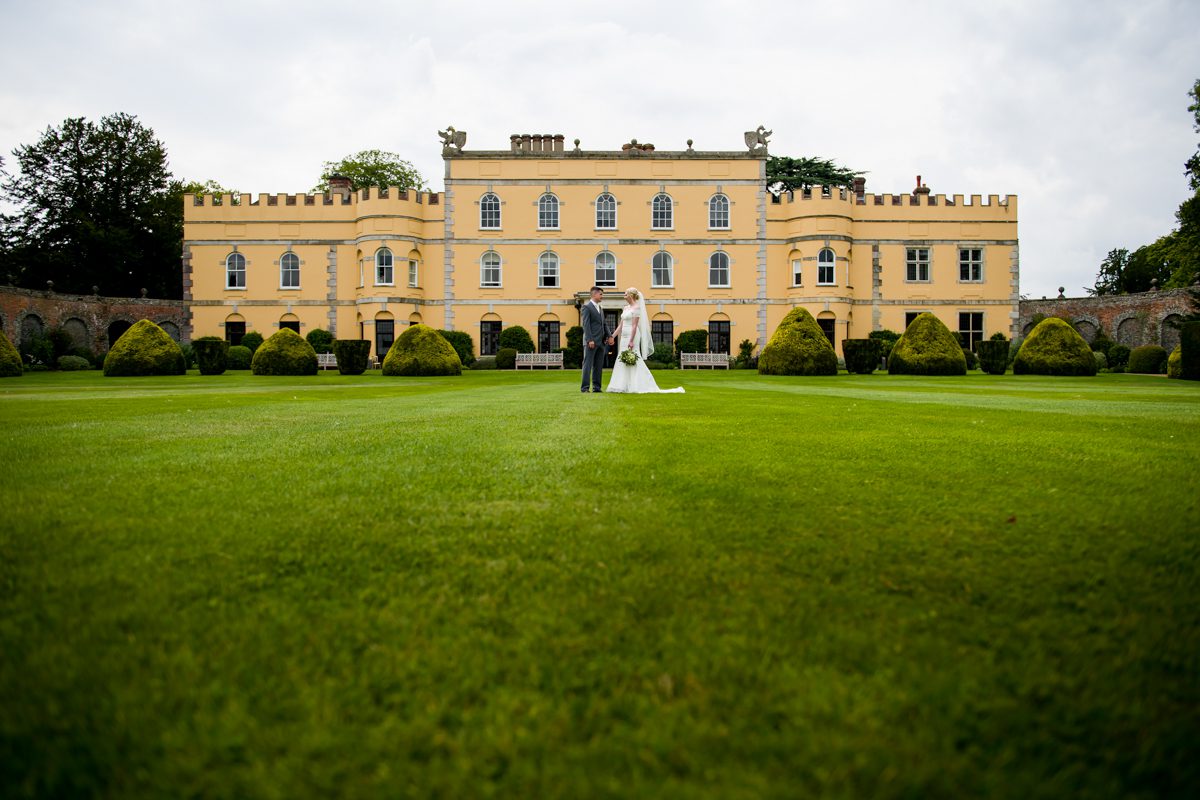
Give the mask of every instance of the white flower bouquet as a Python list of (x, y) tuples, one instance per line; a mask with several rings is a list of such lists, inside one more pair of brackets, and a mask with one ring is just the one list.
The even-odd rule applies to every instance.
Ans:
[(618, 357), (621, 363), (630, 366), (635, 366), (640, 358), (635, 351), (627, 349), (621, 352)]

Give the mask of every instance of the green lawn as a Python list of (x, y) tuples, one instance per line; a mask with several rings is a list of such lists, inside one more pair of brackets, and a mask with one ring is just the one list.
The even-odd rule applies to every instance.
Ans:
[(32, 374), (0, 384), (0, 797), (848, 797), (1186, 797), (1200, 792), (1200, 385), (1154, 377), (776, 378), (734, 373), (657, 373), (662, 386), (686, 385), (686, 396), (580, 395), (577, 373), (470, 373), (460, 378), (198, 376), (107, 380), (96, 373)]

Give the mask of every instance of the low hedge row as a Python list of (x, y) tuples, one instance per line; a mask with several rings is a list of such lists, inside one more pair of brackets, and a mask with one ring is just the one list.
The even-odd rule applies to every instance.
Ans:
[(371, 344), (370, 340), (357, 340), (337, 339), (332, 342), (332, 351), (337, 361), (339, 373), (345, 375), (359, 375), (364, 373), (368, 367)]

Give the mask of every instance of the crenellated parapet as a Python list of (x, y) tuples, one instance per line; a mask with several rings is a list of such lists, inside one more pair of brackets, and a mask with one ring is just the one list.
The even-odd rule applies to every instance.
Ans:
[(355, 191), (343, 193), (289, 194), (237, 194), (222, 194), (184, 195), (185, 208), (198, 208), (221, 209), (224, 215), (242, 215), (252, 217), (263, 209), (295, 207), (304, 208), (350, 206), (369, 201), (390, 201), (398, 208), (407, 204), (415, 208), (421, 206), (439, 206), (442, 201), (442, 193), (417, 191), (393, 187), (381, 188), (370, 187)]

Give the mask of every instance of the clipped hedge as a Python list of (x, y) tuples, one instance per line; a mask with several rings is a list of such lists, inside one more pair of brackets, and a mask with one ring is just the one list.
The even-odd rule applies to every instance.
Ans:
[(1177, 345), (1169, 355), (1167, 363), (1167, 377), (1171, 379), (1180, 379), (1182, 376), (1182, 352), (1181, 345)]
[(337, 361), (339, 373), (345, 375), (359, 375), (364, 373), (368, 367), (371, 344), (370, 340), (352, 339), (335, 339), (332, 343), (332, 351)]
[(857, 374), (871, 374), (880, 364), (881, 339), (843, 339), (842, 346), (846, 367), (849, 372)]
[(1009, 340), (1001, 338), (1002, 339), (992, 339), (978, 342), (976, 346), (981, 368), (986, 374), (1002, 375), (1006, 372), (1009, 358)]
[(1108, 366), (1107, 359), (1103, 351), (1092, 351), (1096, 361), (1097, 370), (1106, 370)]
[(535, 345), (527, 329), (522, 326), (511, 326), (502, 330), (498, 338), (498, 345), (500, 349), (510, 348), (515, 350), (519, 353), (535, 353)]
[(76, 355), (63, 355), (58, 358), (57, 363), (58, 369), (64, 371), (71, 371), (90, 370), (92, 367), (90, 360)]
[(1163, 374), (1166, 370), (1168, 354), (1164, 348), (1158, 345), (1144, 345), (1133, 349), (1130, 354), (1127, 369), (1129, 373), (1150, 374)]
[(1038, 324), (1024, 341), (1013, 365), (1014, 374), (1026, 374), (1060, 376), (1094, 376), (1097, 372), (1096, 360), (1088, 344), (1070, 324), (1058, 317), (1048, 317)]
[(694, 329), (681, 332), (675, 341), (676, 355), (676, 361), (678, 361), (679, 354), (686, 352), (697, 353), (702, 353), (707, 352), (708, 338), (708, 331), (701, 329)]
[(226, 363), (229, 370), (250, 370), (253, 356), (253, 352), (247, 347), (240, 345), (236, 345), (228, 347)]
[(291, 376), (316, 375), (318, 371), (318, 364), (315, 350), (304, 338), (289, 328), (282, 328), (261, 345), (254, 353), (251, 364), (253, 374), (267, 376)]
[(120, 337), (109, 351), (104, 362), (103, 375), (113, 377), (174, 375), (183, 375), (186, 371), (186, 365), (182, 351), (177, 343), (157, 325), (144, 318), (133, 325)]
[(21, 356), (1, 329), (0, 332), (0, 377), (19, 377), (24, 373)]
[(517, 352), (514, 348), (500, 348), (495, 357), (495, 368), (499, 370), (508, 370), (515, 369), (515, 364)]
[(333, 353), (332, 346), (334, 339), (333, 335), (328, 330), (317, 328), (308, 332), (305, 337), (306, 341), (311, 345), (316, 353), (321, 354)]
[(566, 339), (567, 345), (564, 349), (564, 368), (581, 368), (583, 357), (583, 328), (577, 325), (569, 328), (566, 333)]
[(388, 376), (424, 376), (461, 375), (462, 365), (454, 347), (434, 329), (422, 324), (410, 325), (394, 342), (383, 361), (383, 375)]
[(1200, 321), (1194, 321), (1183, 324), (1180, 329), (1181, 367), (1181, 378), (1187, 380), (1200, 380)]
[(758, 362), (759, 374), (776, 375), (836, 375), (838, 370), (838, 359), (828, 339), (810, 313), (802, 307), (797, 307), (788, 312), (761, 353)]
[(888, 374), (935, 375), (966, 375), (967, 362), (956, 335), (932, 313), (926, 312), (917, 316), (897, 341), (888, 360)]
[(1128, 363), (1131, 351), (1126, 345), (1117, 343), (1111, 345), (1106, 355), (1109, 367), (1124, 369)]
[(228, 366), (229, 343), (225, 340), (214, 336), (206, 336), (192, 341), (192, 346), (201, 375), (219, 375), (224, 373)]
[(474, 347), (474, 342), (470, 335), (464, 331), (454, 331), (438, 330), (439, 334), (448, 341), (455, 350), (464, 368), (470, 367), (475, 362)]
[(252, 354), (256, 352), (259, 347), (263, 344), (264, 339), (261, 333), (255, 331), (251, 331), (243, 334), (240, 345), (248, 348)]

